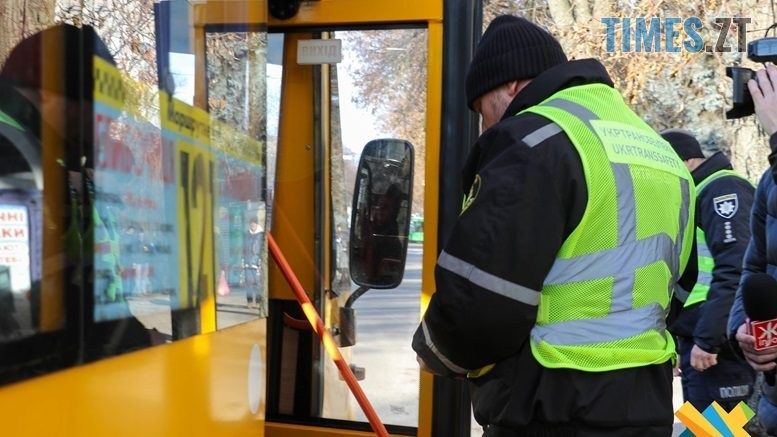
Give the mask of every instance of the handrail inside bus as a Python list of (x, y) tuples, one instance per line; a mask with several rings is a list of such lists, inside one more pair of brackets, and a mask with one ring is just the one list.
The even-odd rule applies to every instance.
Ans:
[(357, 381), (350, 367), (341, 354), (332, 337), (312, 304), (305, 291), (273, 237), (269, 232), (267, 238), (271, 255), (294, 293), (304, 313), (313, 329), (318, 335), (327, 353), (334, 362), (363, 411), (376, 435), (383, 437), (389, 437), (388, 432)]

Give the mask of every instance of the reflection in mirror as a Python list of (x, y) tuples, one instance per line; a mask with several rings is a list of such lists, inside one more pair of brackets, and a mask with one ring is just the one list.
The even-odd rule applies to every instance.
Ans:
[(407, 249), (412, 196), (413, 164), (413, 147), (408, 141), (394, 139), (371, 140), (364, 148), (357, 172), (354, 193), (350, 246), (350, 270), (353, 281), (363, 287), (379, 289), (388, 289), (397, 287), (402, 280)]

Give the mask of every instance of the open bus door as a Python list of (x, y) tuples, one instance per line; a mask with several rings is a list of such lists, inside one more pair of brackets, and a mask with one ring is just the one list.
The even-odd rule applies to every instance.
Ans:
[[(271, 231), (328, 330), (332, 333), (392, 435), (431, 435), (431, 376), (420, 374), (410, 344), (411, 333), (419, 321), (423, 297), (432, 291), (432, 273), (437, 250), (433, 232), (427, 232), (424, 241), (430, 249), (416, 243), (410, 246), (407, 264), (402, 255), (395, 264), (405, 268), (405, 280), (396, 290), (372, 290), (353, 304), (361, 292), (349, 268), (349, 240), (357, 223), (357, 203), (352, 200), (362, 148), (371, 140), (389, 136), (373, 118), (360, 115), (376, 110), (377, 103), (356, 107), (352, 103), (359, 65), (371, 62), (391, 63), (391, 56), (418, 55), (425, 66), (423, 75), (417, 78), (422, 95), (405, 95), (405, 99), (418, 99), (425, 129), (414, 143), (418, 170), (414, 191), (408, 183), (403, 206), (405, 212), (436, 211), (439, 146), (442, 63), (442, 1), (370, 2), (343, 0), (304, 3), (293, 17), (283, 20), (270, 17), (267, 37), (268, 131), (268, 168), (268, 198), (272, 200)], [(348, 430), (369, 435), (365, 418), (319, 342), (279, 270), (271, 262), (269, 276), (267, 436), (308, 435), (340, 435)], [(216, 32), (251, 29), (255, 24), (239, 13), (225, 12), (230, 2), (210, 2), (195, 6), (199, 42)], [(386, 42), (374, 51), (359, 52), (359, 43), (365, 39)], [(401, 41), (412, 41), (414, 53), (402, 52)], [(375, 193), (375, 203), (389, 190), (389, 183)], [(355, 318), (358, 329), (354, 339), (351, 334)], [(436, 222), (434, 218), (426, 220), (427, 226)], [(403, 225), (409, 227), (409, 213)], [(194, 46), (205, 50), (201, 41)]]

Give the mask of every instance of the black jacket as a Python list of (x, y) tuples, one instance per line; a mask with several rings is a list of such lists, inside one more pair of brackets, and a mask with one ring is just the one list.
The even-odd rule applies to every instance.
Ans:
[[(742, 274), (742, 280), (753, 273), (767, 273), (777, 279), (777, 153), (777, 133), (770, 138), (770, 145), (772, 152), (769, 157), (771, 167), (762, 176), (756, 189), (750, 221), (751, 239), (746, 251)], [(741, 289), (738, 289), (731, 311), (728, 326), (729, 337), (735, 345), (734, 336), (737, 329), (745, 320), (745, 315), (742, 303)]]
[[(692, 338), (697, 346), (710, 353), (718, 353), (727, 342), (726, 328), (729, 314), (739, 283), (744, 255), (750, 238), (749, 218), (754, 196), (754, 188), (750, 182), (736, 176), (724, 176), (708, 184), (701, 192), (697, 192), (696, 215), (696, 224), (705, 234), (707, 245), (715, 261), (710, 288), (706, 302), (700, 303), (684, 309), (670, 328), (675, 335)], [(696, 185), (718, 171), (733, 169), (730, 162), (723, 153), (718, 152), (706, 160), (692, 172)], [(721, 196), (736, 195), (736, 208), (732, 214), (719, 211)]]
[[(596, 60), (579, 60), (560, 65), (541, 74), (516, 96), (501, 121), (481, 135), (471, 153), (464, 172), (465, 191), (475, 198), (459, 218), (440, 258), (435, 273), (437, 290), (413, 339), (413, 348), (435, 373), (454, 376), (497, 362), (491, 372), (469, 381), (475, 416), (479, 423), (517, 428), (532, 423), (571, 423), (605, 426), (670, 426), (673, 420), (671, 397), (671, 364), (598, 373), (591, 373), (565, 369), (546, 369), (535, 360), (530, 350), (529, 333), (535, 323), (539, 292), (562, 244), (580, 222), (587, 204), (587, 189), (580, 157), (567, 135), (561, 131), (530, 148), (522, 139), (551, 122), (547, 118), (531, 113), (515, 116), (519, 111), (538, 104), (558, 91), (573, 86), (596, 83), (614, 86), (604, 67)], [(464, 271), (466, 275), (455, 274), (452, 270)]]

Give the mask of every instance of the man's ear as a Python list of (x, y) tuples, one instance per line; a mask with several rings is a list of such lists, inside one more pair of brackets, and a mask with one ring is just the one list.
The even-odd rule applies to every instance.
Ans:
[(510, 98), (514, 98), (517, 94), (531, 82), (531, 80), (528, 79), (524, 80), (518, 80), (510, 82), (506, 84), (507, 91)]
[(506, 84), (506, 88), (510, 98), (514, 98), (518, 93), (520, 90), (520, 82), (518, 81), (512, 81)]

